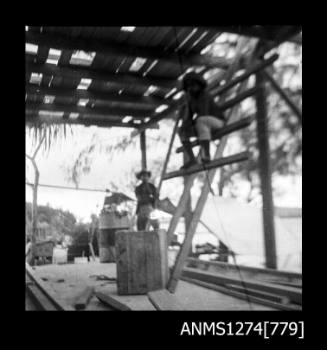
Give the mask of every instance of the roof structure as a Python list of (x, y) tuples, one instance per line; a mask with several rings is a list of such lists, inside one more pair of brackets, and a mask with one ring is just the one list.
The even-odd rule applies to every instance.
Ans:
[[(178, 102), (181, 76), (192, 68), (203, 74), (212, 68), (227, 69), (232, 61), (225, 57), (212, 57), (203, 50), (224, 32), (259, 38), (274, 45), (286, 39), (299, 42), (300, 26), (233, 26), (211, 27), (45, 27), (27, 26), (26, 31), (26, 123), (65, 123), (111, 127), (115, 126), (136, 128), (154, 127), (156, 121), (166, 117), (171, 108)], [(183, 65), (179, 64), (182, 58)]]

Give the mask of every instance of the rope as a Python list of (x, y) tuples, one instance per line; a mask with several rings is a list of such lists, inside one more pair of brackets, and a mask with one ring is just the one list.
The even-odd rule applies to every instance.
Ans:
[[(247, 288), (246, 287), (242, 274), (242, 273), (237, 263), (234, 251), (230, 248), (230, 244), (228, 239), (227, 236), (227, 232), (224, 227), (221, 221), (218, 216), (218, 221), (221, 226), (223, 232), (227, 242), (227, 246), (230, 251), (233, 258), (234, 264), (237, 270), (240, 277), (240, 280), (246, 296), (247, 301), (249, 305), (250, 310), (252, 310), (252, 305)], [(184, 73), (184, 69), (182, 57), (178, 50), (179, 44), (176, 27), (173, 27), (174, 29), (176, 45), (176, 50), (179, 62), (181, 73), (182, 74)], [(211, 185), (208, 173), (208, 168), (207, 170), (205, 166), (202, 161), (201, 163), (202, 167), (206, 175), (207, 185), (208, 183), (210, 193), (211, 193), (213, 197), (215, 195)], [(197, 135), (195, 127), (193, 123), (191, 123), (193, 130), (194, 134)], [(215, 202), (213, 200), (215, 207), (216, 211), (219, 217), (218, 209)], [(201, 154), (201, 150), (200, 148), (200, 152)]]

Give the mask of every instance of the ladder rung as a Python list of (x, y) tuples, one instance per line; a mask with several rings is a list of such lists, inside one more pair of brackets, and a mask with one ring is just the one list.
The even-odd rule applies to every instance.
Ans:
[[(242, 119), (235, 122), (227, 125), (213, 134), (212, 140), (217, 140), (226, 135), (244, 128), (248, 126), (253, 122), (254, 118), (254, 116), (249, 116), (251, 117), (242, 118)], [(191, 147), (195, 147), (195, 146), (199, 145), (199, 142), (200, 141), (196, 140), (191, 143)], [(183, 146), (177, 148), (176, 153), (179, 153), (183, 151)]]
[(203, 171), (224, 166), (230, 164), (234, 163), (248, 160), (249, 156), (250, 156), (250, 152), (246, 151), (234, 155), (217, 159), (214, 160), (207, 164), (197, 164), (189, 168), (172, 172), (167, 174), (163, 177), (163, 180), (165, 180), (176, 177), (184, 176)]

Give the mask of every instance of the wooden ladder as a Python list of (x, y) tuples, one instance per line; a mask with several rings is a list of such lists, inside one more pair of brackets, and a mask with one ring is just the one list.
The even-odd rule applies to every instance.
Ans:
[[(177, 119), (172, 135), (162, 173), (159, 187), (161, 188), (162, 181), (181, 176), (185, 177), (184, 189), (174, 214), (171, 220), (167, 234), (168, 247), (171, 242), (179, 220), (183, 216), (190, 197), (190, 191), (196, 178), (200, 172), (207, 171), (207, 180), (204, 184), (200, 195), (190, 221), (188, 229), (172, 270), (170, 276), (167, 286), (168, 291), (174, 293), (181, 275), (184, 265), (189, 253), (194, 235), (210, 190), (217, 168), (233, 163), (247, 160), (250, 156), (249, 152), (243, 152), (227, 157), (223, 157), (223, 152), (227, 143), (228, 137), (231, 133), (247, 127), (253, 122), (254, 118), (250, 117), (244, 118), (237, 120), (237, 113), (233, 112), (239, 105), (241, 101), (257, 93), (256, 88), (246, 90), (247, 84), (247, 78), (267, 67), (277, 60), (278, 55), (272, 55), (269, 59), (253, 63), (253, 59), (249, 60), (246, 72), (234, 79), (232, 77), (239, 67), (242, 59), (242, 53), (244, 48), (248, 43), (248, 39), (240, 39), (237, 47), (234, 61), (225, 74), (224, 78), (226, 83), (214, 93), (221, 94), (240, 83), (236, 97), (233, 98), (221, 105), (224, 110), (230, 109), (227, 118), (228, 122), (226, 126), (214, 134), (212, 140), (220, 140), (212, 161), (205, 165), (195, 165), (187, 169), (166, 173), (167, 166), (176, 132), (178, 123)], [(191, 143), (193, 148), (198, 145), (197, 140)], [(183, 148), (179, 147), (176, 152), (182, 152)], [(220, 102), (226, 98), (221, 97)], [(254, 52), (251, 58), (255, 58)]]

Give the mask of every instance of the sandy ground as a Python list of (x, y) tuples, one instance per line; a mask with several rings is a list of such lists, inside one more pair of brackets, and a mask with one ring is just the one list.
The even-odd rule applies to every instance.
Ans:
[[(93, 275), (105, 275), (112, 278), (116, 278), (116, 266), (112, 263), (106, 263), (91, 262), (84, 264), (46, 265), (40, 266), (36, 266), (34, 270), (37, 275), (54, 290), (60, 300), (72, 306), (78, 295), (86, 285), (94, 286), (96, 291), (116, 293), (116, 283), (109, 281), (97, 281)], [(251, 310), (247, 302), (212, 290), (183, 281), (179, 281), (175, 295), (181, 305), (187, 310)], [(148, 300), (147, 296), (125, 296), (126, 304), (132, 303), (138, 310), (149, 310), (153, 308)], [(106, 307), (94, 296), (93, 296), (86, 310), (92, 310), (105, 311), (110, 309)], [(271, 308), (256, 304), (252, 304), (252, 310), (271, 310)]]

